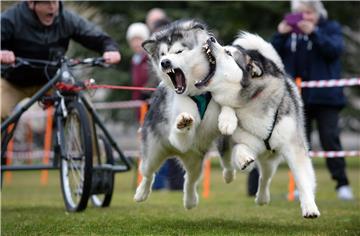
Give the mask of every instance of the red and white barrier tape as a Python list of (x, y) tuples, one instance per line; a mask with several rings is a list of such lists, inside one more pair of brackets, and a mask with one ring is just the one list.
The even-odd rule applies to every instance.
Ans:
[(313, 88), (336, 87), (352, 86), (356, 86), (360, 85), (360, 78), (351, 78), (349, 79), (330, 80), (308, 81), (302, 81), (301, 83), (301, 87), (304, 88)]
[[(332, 158), (351, 157), (360, 157), (360, 150), (352, 151), (311, 151), (309, 152), (309, 156), (314, 158)], [(140, 151), (138, 150), (127, 150), (123, 153), (127, 156), (135, 157), (139, 157), (140, 155)], [(216, 157), (220, 156), (219, 152), (217, 151), (211, 151), (206, 154), (206, 157)]]
[(310, 157), (330, 158), (348, 157), (355, 157), (360, 156), (360, 151), (310, 151), (309, 153)]

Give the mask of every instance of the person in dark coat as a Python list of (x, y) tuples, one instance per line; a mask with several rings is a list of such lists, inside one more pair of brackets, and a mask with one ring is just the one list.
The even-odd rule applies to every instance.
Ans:
[[(23, 1), (18, 3), (1, 13), (1, 43), (0, 60), (2, 64), (14, 64), (17, 57), (46, 60), (53, 60), (57, 57), (62, 56), (66, 53), (71, 39), (75, 40), (87, 48), (101, 53), (107, 64), (115, 64), (119, 62), (121, 58), (117, 43), (97, 27), (81, 17), (63, 8), (63, 3), (60, 1)], [(38, 91), (50, 78), (54, 75), (56, 71), (50, 71), (48, 76), (45, 75), (44, 68), (33, 68), (25, 65), (18, 67), (5, 75), (1, 75), (1, 84), (0, 88), (1, 98), (1, 118), (4, 119), (10, 114), (18, 102), (27, 97), (30, 97)]]
[[(327, 18), (327, 12), (320, 1), (309, 1), (302, 0), (298, 1), (292, 1), (292, 12), (301, 13), (302, 19), (293, 26), (289, 21), (284, 20), (279, 23), (277, 32), (272, 39), (272, 44), (282, 58), (286, 71), (294, 78), (299, 77), (304, 81), (314, 81), (340, 79), (341, 73), (340, 57), (342, 53), (344, 45), (341, 27), (336, 21), (332, 21)], [(313, 129), (313, 122), (315, 121), (318, 129), (322, 147), (326, 151), (341, 151), (342, 148), (339, 136), (340, 132), (338, 123), (340, 110), (345, 106), (345, 98), (342, 87), (332, 87), (328, 88), (303, 88), (301, 92), (304, 104), (307, 139), (311, 144), (311, 133)], [(336, 187), (338, 198), (344, 200), (352, 200), (353, 196), (345, 170), (346, 163), (344, 158), (327, 158), (326, 163), (332, 177), (337, 183)]]

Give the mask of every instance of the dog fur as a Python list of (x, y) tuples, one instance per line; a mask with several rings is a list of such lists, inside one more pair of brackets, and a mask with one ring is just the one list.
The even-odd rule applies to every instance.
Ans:
[[(285, 73), (283, 63), (273, 47), (258, 35), (242, 32), (234, 42), (232, 46), (222, 47), (212, 38), (206, 41), (205, 47), (211, 49), (206, 53), (216, 61), (216, 70), (214, 76), (206, 81), (197, 82), (197, 87), (204, 87), (212, 93), (213, 97), (222, 107), (218, 125), (221, 132), (225, 134), (231, 134), (236, 144), (232, 151), (232, 163), (238, 169), (244, 169), (256, 159), (260, 173), (259, 186), (255, 202), (261, 205), (270, 203), (270, 182), (282, 158), (286, 160), (294, 176), (299, 193), (302, 215), (306, 218), (315, 218), (321, 215), (315, 203), (315, 176), (311, 160), (308, 154), (308, 147), (306, 142), (304, 128), (303, 107), (300, 95), (293, 81)], [(265, 142), (267, 138), (271, 150), (267, 150)]]
[[(211, 99), (202, 119), (197, 106), (191, 96), (201, 95), (205, 92), (195, 87), (195, 81), (205, 78), (211, 74), (211, 65), (202, 51), (202, 45), (211, 35), (206, 29), (204, 25), (194, 20), (175, 21), (163, 30), (152, 35), (150, 39), (144, 42), (143, 46), (149, 55), (154, 69), (161, 82), (153, 96), (149, 111), (146, 116), (142, 129), (142, 142), (141, 146), (142, 160), (140, 168), (143, 178), (135, 193), (134, 200), (140, 202), (147, 199), (151, 191), (155, 173), (166, 159), (174, 156), (178, 157), (186, 170), (184, 188), (184, 208), (190, 209), (198, 205), (197, 185), (201, 175), (204, 156), (209, 149), (213, 141), (220, 133), (217, 128), (217, 118), (221, 108)], [(235, 172), (231, 163), (230, 155), (224, 155), (222, 164), (224, 168), (223, 174), (226, 183), (233, 181)]]

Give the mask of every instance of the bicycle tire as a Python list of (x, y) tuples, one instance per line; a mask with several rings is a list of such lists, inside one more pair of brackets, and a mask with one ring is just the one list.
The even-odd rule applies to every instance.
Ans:
[[(107, 193), (101, 194), (94, 194), (90, 197), (92, 204), (96, 207), (107, 207), (110, 205), (114, 189), (115, 173), (113, 172), (112, 171), (111, 176), (109, 182), (109, 190)], [(105, 164), (114, 165), (114, 159), (111, 145), (107, 139), (103, 136), (101, 134), (98, 138), (100, 157), (100, 159), (102, 163), (97, 163), (98, 165)]]
[[(65, 205), (67, 211), (72, 212), (77, 212), (82, 211), (87, 207), (87, 203), (90, 196), (92, 176), (92, 158), (93, 154), (92, 141), (92, 132), (87, 112), (83, 104), (77, 101), (72, 101), (67, 106), (67, 110), (68, 114), (62, 125), (63, 135), (64, 139), (62, 140), (63, 150), (65, 150), (65, 157), (60, 158), (60, 173), (61, 187)], [(71, 183), (71, 179), (75, 182), (75, 186)]]

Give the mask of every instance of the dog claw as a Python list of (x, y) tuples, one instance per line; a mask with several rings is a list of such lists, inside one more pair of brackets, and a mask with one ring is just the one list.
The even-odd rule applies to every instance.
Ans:
[(315, 213), (311, 214), (309, 214), (302, 216), (306, 219), (314, 219), (319, 217), (319, 215)]
[(182, 130), (186, 128), (190, 129), (190, 128), (192, 125), (194, 120), (191, 115), (187, 114), (180, 114), (178, 118), (177, 123), (176, 125), (177, 129)]
[(310, 204), (310, 206), (306, 206), (304, 210), (303, 208), (303, 217), (307, 219), (314, 219), (319, 217), (320, 215), (320, 213), (316, 205), (311, 206)]
[(250, 164), (254, 162), (254, 161), (255, 160), (252, 159), (248, 160), (242, 164), (241, 169), (241, 170), (245, 170)]

